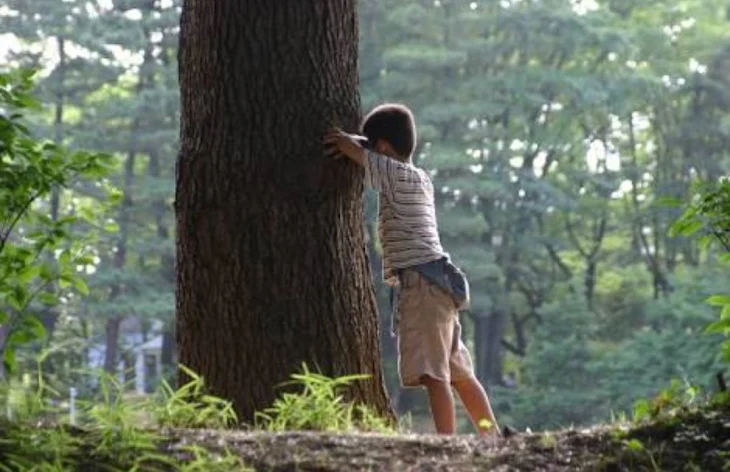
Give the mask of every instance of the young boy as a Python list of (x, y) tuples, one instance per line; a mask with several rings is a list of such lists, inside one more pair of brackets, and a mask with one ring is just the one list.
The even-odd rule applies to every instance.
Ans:
[(457, 312), (468, 303), (468, 285), (463, 275), (449, 260), (441, 245), (437, 227), (433, 185), (427, 172), (413, 165), (412, 158), (416, 142), (416, 131), (413, 115), (407, 107), (397, 104), (385, 104), (376, 108), (365, 117), (361, 129), (367, 143), (361, 137), (348, 134), (336, 128), (329, 131), (324, 139), (330, 155), (343, 155), (365, 168), (365, 184), (380, 193), (379, 230), (383, 253), (383, 276), (388, 285), (400, 288), (395, 310), (401, 384), (405, 387), (425, 386), (437, 432), (441, 434), (454, 434), (456, 429), (455, 406), (451, 385), (455, 388), (479, 433), (483, 435), (500, 433), (485, 390), (475, 377), (469, 352), (461, 340), (461, 328)]

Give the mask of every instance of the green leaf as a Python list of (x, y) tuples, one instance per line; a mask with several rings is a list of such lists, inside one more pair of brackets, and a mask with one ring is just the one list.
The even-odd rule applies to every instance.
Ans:
[(727, 319), (718, 321), (712, 323), (705, 328), (704, 332), (708, 334), (726, 334), (730, 329), (730, 320)]
[(46, 337), (47, 331), (45, 327), (36, 315), (28, 315), (23, 318), (23, 326), (27, 331), (31, 333), (34, 339), (42, 339)]
[(651, 408), (649, 401), (645, 399), (641, 399), (635, 403), (633, 410), (633, 417), (634, 421), (640, 421), (650, 416)]
[(4, 367), (6, 372), (10, 373), (14, 373), (17, 368), (17, 364), (14, 347), (9, 345), (5, 345), (5, 350), (3, 354), (3, 361)]
[(6, 311), (0, 310), (0, 326), (8, 322), (9, 318), (9, 314)]
[(48, 292), (41, 292), (37, 297), (38, 300), (45, 305), (50, 306), (56, 306), (60, 303), (59, 299), (55, 294)]
[(31, 266), (27, 267), (18, 273), (17, 277), (18, 281), (22, 284), (28, 284), (35, 278), (40, 275), (40, 266), (36, 265)]
[(63, 266), (61, 267), (66, 267), (70, 266), (71, 262), (71, 254), (69, 250), (64, 250), (60, 255), (58, 259), (59, 265)]
[(676, 208), (680, 207), (683, 203), (682, 200), (676, 197), (666, 196), (658, 198), (655, 202), (657, 206), (663, 207)]
[(73, 279), (73, 285), (79, 293), (80, 293), (85, 296), (89, 296), (89, 290), (88, 286), (86, 282), (82, 277), (78, 276), (74, 276)]
[(644, 450), (644, 446), (642, 442), (637, 439), (632, 439), (628, 441), (627, 440), (626, 445), (628, 449), (634, 452), (640, 452)]
[(669, 234), (674, 237), (677, 236), (690, 236), (694, 234), (698, 231), (703, 227), (703, 222), (695, 217), (688, 219), (681, 219), (674, 224), (670, 229)]
[(58, 282), (59, 286), (61, 289), (65, 289), (69, 288), (72, 284), (72, 277), (64, 274), (59, 277)]
[(112, 233), (116, 233), (118, 232), (120, 228), (117, 222), (113, 221), (109, 221), (104, 224), (103, 229), (105, 232)]
[(712, 306), (721, 306), (730, 305), (730, 296), (726, 295), (713, 295), (706, 299), (706, 303)]

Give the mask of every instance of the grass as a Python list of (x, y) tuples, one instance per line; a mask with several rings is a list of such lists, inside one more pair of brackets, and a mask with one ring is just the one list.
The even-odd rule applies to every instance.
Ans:
[(361, 405), (346, 401), (344, 396), (346, 388), (356, 381), (370, 378), (365, 375), (354, 375), (332, 378), (310, 371), (304, 363), (301, 372), (291, 376), (292, 380), (283, 384), (282, 387), (291, 386), (298, 387), (298, 391), (293, 393), (285, 392), (276, 400), (272, 406), (257, 414), (255, 427), (270, 431), (289, 431), (308, 430), (332, 432), (349, 432), (358, 431), (388, 433), (395, 433), (395, 429), (384, 419), (380, 417), (366, 405)]
[[(28, 471), (49, 472), (75, 470), (92, 464), (100, 470), (191, 471), (232, 471), (247, 470), (239, 457), (227, 450), (221, 452), (190, 444), (171, 449), (167, 439), (158, 433), (160, 428), (187, 429), (199, 428), (226, 429), (239, 424), (231, 402), (209, 394), (202, 378), (185, 366), (179, 366), (191, 380), (176, 390), (163, 380), (157, 393), (149, 399), (125, 396), (126, 386), (116, 378), (104, 372), (99, 372), (99, 392), (94, 398), (78, 402), (77, 426), (71, 426), (51, 403), (60, 396), (45, 384), (43, 375), (39, 373), (34, 383), (31, 377), (9, 381), (0, 392), (0, 397), (13, 420), (0, 425), (0, 472)], [(292, 380), (284, 385), (293, 390), (283, 393), (271, 407), (259, 413), (253, 428), (271, 431), (311, 430), (336, 432), (374, 431), (384, 433), (395, 433), (393, 427), (369, 408), (344, 400), (344, 392), (354, 382), (368, 378), (361, 375), (332, 378), (313, 372), (303, 365), (301, 372), (292, 375)]]

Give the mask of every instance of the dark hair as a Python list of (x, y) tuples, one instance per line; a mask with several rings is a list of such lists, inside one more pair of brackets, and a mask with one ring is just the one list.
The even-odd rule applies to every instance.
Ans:
[(366, 136), (371, 146), (375, 146), (378, 141), (382, 139), (388, 143), (398, 155), (404, 158), (410, 158), (414, 151), (416, 143), (416, 131), (414, 118), (412, 113), (405, 105), (388, 103), (381, 105), (373, 109), (363, 120), (361, 128), (362, 134)]

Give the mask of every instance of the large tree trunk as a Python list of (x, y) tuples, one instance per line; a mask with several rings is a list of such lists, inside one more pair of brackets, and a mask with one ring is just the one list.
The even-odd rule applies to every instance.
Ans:
[(477, 377), (489, 388), (504, 384), (503, 371), (502, 338), (507, 322), (507, 315), (502, 310), (494, 310), (488, 313), (483, 312), (473, 315), (475, 343), (475, 364)]
[(269, 406), (281, 391), (275, 387), (306, 363), (328, 375), (371, 374), (370, 381), (357, 383), (351, 392), (354, 399), (369, 404), (385, 415), (391, 413), (381, 373), (376, 306), (363, 236), (362, 215), (362, 170), (345, 160), (332, 161), (324, 157), (321, 138), (331, 120), (352, 132), (360, 119), (357, 71), (357, 28), (355, 0), (291, 0), (271, 2), (236, 0), (187, 0), (183, 8), (179, 57), (182, 110), (181, 139), (176, 191), (177, 235), (177, 295), (176, 332), (180, 362), (202, 375), (213, 392), (232, 401), (241, 421), (251, 421), (255, 412)]

